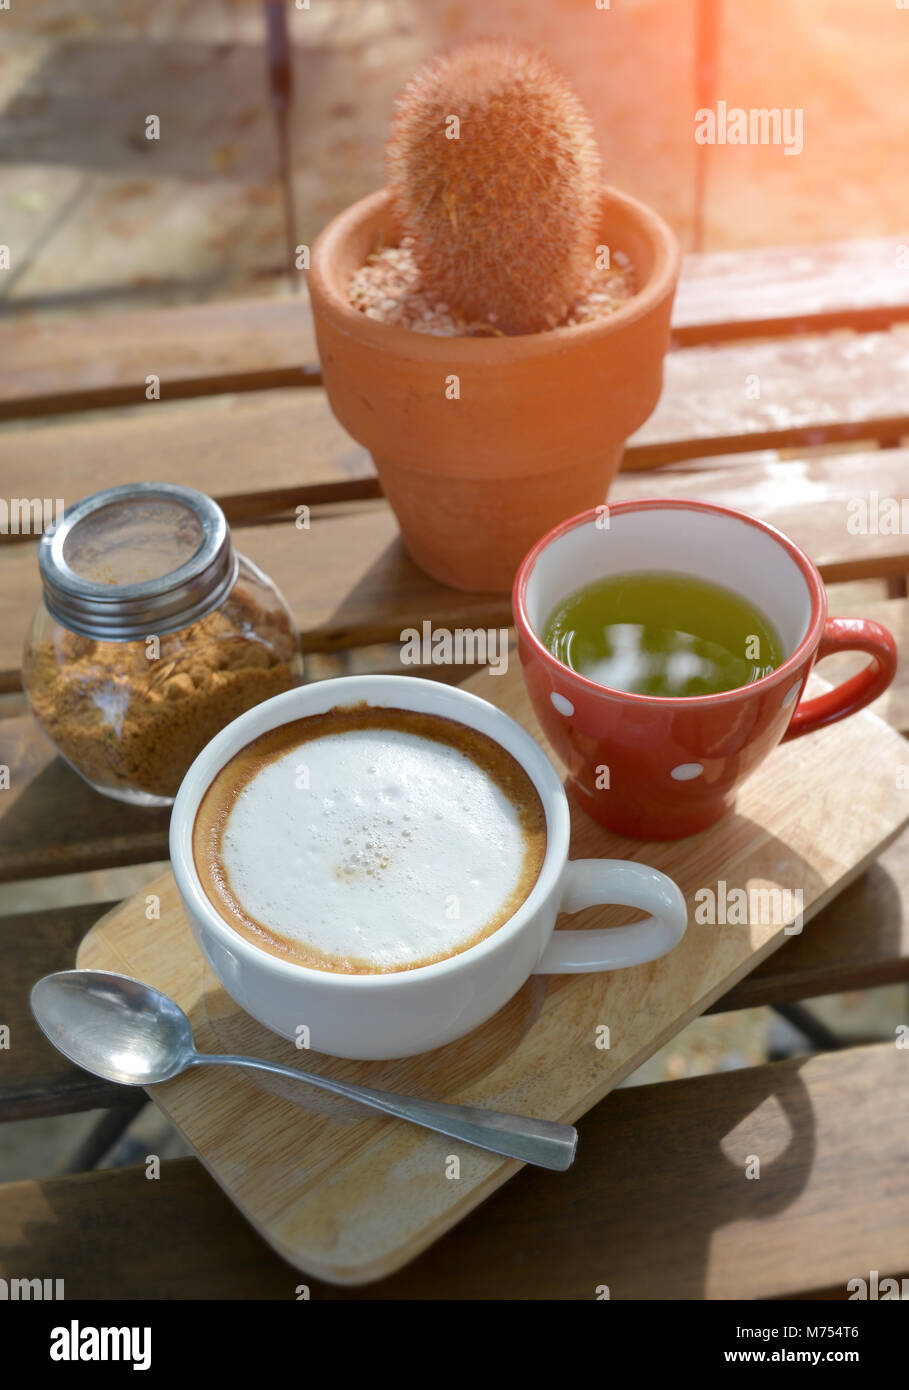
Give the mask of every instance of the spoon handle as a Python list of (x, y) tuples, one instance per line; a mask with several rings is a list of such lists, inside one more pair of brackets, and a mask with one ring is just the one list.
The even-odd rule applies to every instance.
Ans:
[(573, 1162), (577, 1141), (577, 1131), (570, 1125), (471, 1106), (456, 1105), (400, 1095), (239, 1055), (195, 1053), (191, 1064), (237, 1065), (277, 1074), (359, 1102), (381, 1112), (398, 1117), (434, 1131), (499, 1154), (552, 1170), (565, 1171)]

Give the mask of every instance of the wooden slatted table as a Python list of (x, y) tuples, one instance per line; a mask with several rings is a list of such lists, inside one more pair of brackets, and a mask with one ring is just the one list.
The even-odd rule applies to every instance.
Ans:
[[(335, 1298), (594, 1297), (597, 1284), (609, 1283), (613, 1297), (788, 1297), (821, 1290), (842, 1297), (847, 1277), (873, 1267), (898, 1275), (909, 1271), (909, 1210), (894, 1172), (905, 1171), (907, 1115), (904, 1054), (886, 1039), (862, 1046), (726, 1074), (620, 1089), (581, 1122), (581, 1161), (564, 1177), (525, 1171), (413, 1265), (381, 1284), (353, 1291), (312, 1286), (312, 1296)], [(10, 322), (0, 328), (0, 496), (76, 499), (107, 484), (146, 479), (190, 482), (220, 500), (240, 548), (270, 572), (292, 605), (314, 677), (329, 670), (400, 669), (380, 647), (410, 625), (501, 626), (510, 622), (507, 599), (448, 591), (427, 578), (405, 556), (369, 458), (333, 421), (323, 391), (306, 300), (266, 298), (63, 323)], [(904, 645), (909, 639), (909, 535), (856, 535), (846, 522), (856, 498), (901, 498), (909, 482), (909, 280), (895, 238), (838, 245), (688, 257), (680, 286), (663, 400), (630, 444), (612, 496), (681, 495), (725, 501), (774, 522), (807, 549), (834, 590), (833, 608), (880, 618)], [(144, 1170), (121, 1169), (0, 1185), (0, 1278), (31, 1263), (65, 1275), (69, 1297), (294, 1297), (300, 1278), (249, 1230), (193, 1159), (169, 1162), (150, 1202), (134, 1200)], [(20, 690), (20, 651), (39, 590), (34, 539), (9, 534), (0, 538), (0, 764), (10, 767), (10, 788), (0, 792), (0, 880), (5, 884), (166, 858), (167, 813), (138, 811), (95, 796), (61, 761), (27, 714)], [(784, 1003), (909, 980), (909, 860), (904, 837), (794, 938), (712, 1007), (714, 1011)], [(134, 1093), (84, 1075), (48, 1047), (30, 1017), (27, 992), (38, 975), (72, 964), (77, 942), (111, 903), (81, 902), (0, 916), (0, 1017), (16, 1044), (0, 1053), (0, 1121), (131, 1106)], [(742, 1143), (779, 1156), (759, 1210), (746, 1206), (734, 1158)], [(877, 711), (904, 733), (909, 731), (909, 675), (905, 664)], [(79, 1235), (104, 1224), (120, 1237), (100, 1250)], [(144, 400), (147, 374), (161, 377), (161, 401)], [(308, 532), (289, 524), (302, 502), (312, 509)], [(433, 678), (459, 679), (470, 672), (431, 669)], [(693, 1171), (690, 1153), (709, 1154)]]

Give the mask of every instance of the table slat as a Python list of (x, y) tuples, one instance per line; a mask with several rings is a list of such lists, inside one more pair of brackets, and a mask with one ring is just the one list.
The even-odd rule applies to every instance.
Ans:
[[(59, 499), (68, 505), (107, 485), (149, 481), (188, 483), (218, 500), (232, 525), (266, 519), (275, 510), (293, 511), (298, 500), (309, 505), (380, 494), (372, 458), (336, 422), (322, 390), (302, 391), (261, 391), (239, 396), (219, 396), (175, 404), (164, 401), (117, 411), (92, 413), (40, 426), (17, 426), (0, 430), (0, 497), (19, 497), (26, 486), (31, 497)], [(17, 540), (10, 535), (0, 545)]]
[[(24, 1269), (49, 1270), (65, 1281), (66, 1298), (288, 1298), (305, 1282), (313, 1299), (596, 1299), (598, 1286), (608, 1285), (612, 1299), (768, 1298), (837, 1287), (874, 1267), (896, 1275), (909, 1268), (909, 1191), (903, 1181), (909, 1113), (904, 1054), (888, 1043), (727, 1073), (615, 1091), (579, 1122), (579, 1157), (566, 1175), (526, 1169), (410, 1266), (386, 1281), (353, 1289), (328, 1287), (297, 1273), (266, 1248), (192, 1158), (164, 1164), (161, 1182), (149, 1183), (141, 1167), (0, 1187), (0, 1275), (18, 1278)], [(745, 1164), (752, 1153), (763, 1157), (760, 1181), (745, 1181)], [(100, 1229), (117, 1231), (113, 1243), (84, 1238)]]
[[(287, 598), (302, 633), (306, 651), (334, 651), (399, 638), (401, 631), (429, 619), (438, 627), (498, 627), (510, 623), (509, 597), (467, 594), (437, 584), (412, 563), (403, 550), (394, 517), (383, 500), (314, 507), (309, 530), (299, 529), (292, 523), (245, 527), (237, 536), (239, 548), (269, 573)], [(807, 550), (828, 582), (902, 575), (909, 572), (909, 532), (892, 535), (855, 535), (848, 527), (852, 499), (875, 492), (882, 497), (899, 497), (904, 489), (909, 451), (890, 450), (869, 454), (837, 454), (796, 462), (741, 465), (689, 474), (653, 473), (644, 485), (633, 475), (619, 475), (610, 495), (616, 500), (636, 496), (676, 496), (724, 502), (772, 522)], [(0, 547), (0, 691), (18, 688), (22, 648), (40, 591), (34, 540)], [(305, 490), (283, 499), (288, 517), (305, 497)]]
[(0, 327), (0, 361), (5, 365), (0, 382), (0, 419), (40, 416), (57, 412), (144, 402), (147, 375), (160, 376), (163, 400), (319, 382), (320, 376), (307, 295), (293, 298), (254, 298), (62, 320), (17, 319)]
[(909, 399), (905, 387), (909, 376), (909, 332), (895, 332), (813, 336), (686, 348), (666, 357), (664, 390), (656, 410), (629, 442), (624, 468), (653, 468), (682, 460), (754, 449), (785, 448), (842, 441), (875, 439), (893, 443), (909, 433)]
[(673, 334), (677, 342), (688, 344), (726, 339), (800, 332), (808, 329), (849, 327), (867, 330), (883, 328), (909, 318), (909, 232), (906, 236), (692, 254), (685, 257), (674, 307)]
[[(6, 367), (0, 387), (0, 419), (119, 404), (142, 399), (146, 375), (154, 371), (168, 380), (170, 399), (227, 390), (256, 390), (299, 380), (318, 381), (315, 346), (307, 297), (297, 299), (261, 297), (62, 321), (16, 320), (0, 327), (0, 359)], [(908, 236), (685, 256), (673, 316), (674, 339), (682, 344), (837, 327), (879, 329), (909, 318), (909, 273), (904, 252)]]
[[(310, 502), (377, 491), (372, 460), (335, 422), (322, 390), (258, 390), (243, 399), (178, 400), (164, 381), (161, 401), (146, 402), (116, 416), (88, 416), (0, 430), (0, 496), (19, 497), (27, 482), (29, 495), (74, 500), (107, 484), (153, 477), (167, 482), (177, 477), (227, 500), (239, 499), (231, 519), (256, 517), (256, 492), (303, 491)], [(858, 440), (892, 444), (909, 433), (909, 333), (893, 333), (816, 337), (682, 349), (667, 356), (663, 395), (653, 415), (630, 440), (623, 461), (624, 471), (650, 469), (722, 455)], [(264, 498), (260, 516), (270, 509)]]
[(0, 1122), (129, 1104), (135, 1099), (135, 1089), (105, 1082), (72, 1065), (46, 1040), (31, 1015), (29, 993), (36, 980), (53, 971), (74, 968), (77, 946), (90, 927), (114, 904), (104, 902), (0, 917), (0, 1019), (10, 1030), (10, 1047), (0, 1051)]

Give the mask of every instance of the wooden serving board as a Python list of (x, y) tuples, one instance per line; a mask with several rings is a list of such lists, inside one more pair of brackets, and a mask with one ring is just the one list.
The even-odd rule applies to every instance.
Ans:
[[(784, 923), (703, 926), (695, 918), (698, 889), (773, 887), (802, 891), (804, 920), (811, 918), (899, 832), (909, 816), (909, 745), (878, 717), (865, 713), (779, 748), (743, 788), (737, 807), (712, 829), (682, 841), (644, 844), (608, 834), (573, 806), (572, 857), (597, 856), (636, 859), (659, 867), (678, 881), (688, 899), (690, 922), (682, 945), (662, 960), (609, 974), (533, 978), (494, 1019), (467, 1037), (433, 1053), (400, 1061), (357, 1063), (300, 1051), (244, 1014), (223, 991), (194, 944), (170, 873), (96, 923), (79, 948), (78, 966), (114, 970), (151, 982), (175, 998), (190, 1017), (200, 1050), (253, 1054), (392, 1090), (574, 1122), (706, 1007), (788, 939)], [(207, 1169), (271, 1246), (300, 1270), (337, 1284), (360, 1284), (390, 1274), (431, 1244), (522, 1166), (289, 1082), (232, 1069), (204, 1068), (152, 1089), (149, 1093), (190, 1142)], [(476, 674), (466, 685), (506, 710), (541, 739), (515, 662), (505, 675)], [(629, 917), (628, 909), (598, 909), (562, 921), (571, 927), (609, 925)], [(149, 893), (160, 898), (160, 917), (147, 916)], [(602, 1047), (602, 1024), (609, 1028), (609, 1048)]]

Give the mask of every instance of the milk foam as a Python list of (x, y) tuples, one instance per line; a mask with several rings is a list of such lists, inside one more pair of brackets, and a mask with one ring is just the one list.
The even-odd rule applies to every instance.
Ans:
[(275, 934), (292, 942), (379, 970), (416, 964), (454, 953), (483, 932), (519, 885), (527, 846), (517, 808), (476, 762), (455, 748), (402, 730), (363, 728), (311, 739), (262, 766), (240, 791), (227, 817), (221, 840), (221, 857), (232, 891), (243, 910)]

